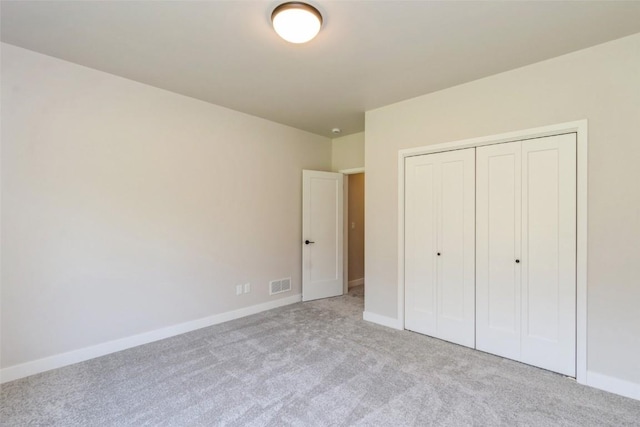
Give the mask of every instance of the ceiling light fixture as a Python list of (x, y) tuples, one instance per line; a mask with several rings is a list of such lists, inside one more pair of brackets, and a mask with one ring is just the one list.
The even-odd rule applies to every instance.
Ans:
[(289, 2), (278, 5), (273, 11), (271, 17), (274, 29), (278, 35), (288, 42), (300, 44), (305, 43), (311, 40), (317, 35), (321, 28), (323, 21), (322, 16), (318, 10), (309, 4), (301, 2)]

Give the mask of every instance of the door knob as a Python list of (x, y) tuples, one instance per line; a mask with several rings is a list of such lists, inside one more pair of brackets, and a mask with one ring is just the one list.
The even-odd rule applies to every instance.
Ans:
[(516, 263), (520, 263), (520, 260), (518, 259), (515, 260)]
[(437, 256), (441, 256), (441, 253), (439, 252), (438, 251)]
[(315, 242), (309, 240), (305, 240), (304, 244), (305, 243), (307, 245), (315, 243)]

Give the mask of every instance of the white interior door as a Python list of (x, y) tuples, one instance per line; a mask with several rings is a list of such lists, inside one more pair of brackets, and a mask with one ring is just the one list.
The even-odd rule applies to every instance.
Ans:
[(474, 279), (474, 244), (475, 163), (474, 148), (407, 158), (405, 168), (405, 328), (467, 346), (474, 347), (475, 296)]
[(522, 320), (521, 361), (570, 376), (575, 376), (576, 290), (576, 134), (567, 134), (522, 142), (522, 257), (520, 265), (522, 272)]
[(476, 148), (476, 204), (476, 229), (477, 233), (476, 248), (476, 348), (488, 352), (519, 361), (520, 356), (521, 282), (519, 264), (515, 261), (520, 259), (521, 234), (521, 142), (514, 142), (480, 147)]
[(343, 291), (343, 174), (337, 173), (303, 170), (303, 231), (302, 254), (302, 297), (304, 301), (341, 295)]
[(475, 347), (475, 173), (475, 149), (464, 149), (439, 154), (440, 162), (438, 201), (438, 251), (437, 255), (438, 269), (438, 308), (437, 313), (438, 337), (452, 342), (471, 347)]
[(412, 157), (405, 159), (405, 303), (405, 328), (420, 333), (433, 336), (437, 335), (436, 310), (436, 302), (437, 270), (436, 265), (437, 255), (437, 241), (436, 180), (438, 161), (438, 154)]
[(568, 134), (477, 148), (477, 267), (476, 289), (477, 301), (476, 344), (479, 349), (575, 377), (576, 289), (576, 134)]

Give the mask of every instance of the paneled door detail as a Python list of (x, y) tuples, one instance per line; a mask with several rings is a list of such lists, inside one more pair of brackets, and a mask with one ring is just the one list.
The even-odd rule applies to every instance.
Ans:
[(436, 171), (438, 158), (437, 154), (406, 158), (405, 171), (406, 175), (405, 192), (405, 311), (405, 329), (433, 336), (437, 334), (436, 307), (436, 292), (437, 272), (436, 268), (437, 250)]
[(522, 272), (522, 322), (521, 361), (530, 364), (575, 377), (576, 285), (576, 138), (575, 133), (557, 136), (522, 142), (522, 257), (520, 265)]
[(521, 237), (521, 182), (520, 175), (521, 153), (521, 143), (515, 142), (481, 147), (477, 147), (476, 183), (477, 187), (476, 228), (477, 235), (476, 250), (476, 349), (518, 360), (520, 356), (521, 282), (521, 270), (517, 261), (520, 257)]

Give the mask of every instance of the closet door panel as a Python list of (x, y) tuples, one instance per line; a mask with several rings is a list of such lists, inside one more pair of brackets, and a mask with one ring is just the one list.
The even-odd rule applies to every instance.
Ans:
[(520, 339), (521, 295), (519, 259), (520, 254), (521, 178), (520, 180), (521, 146), (520, 141), (477, 148), (476, 181), (476, 240), (476, 348), (495, 354), (514, 359), (520, 359)]
[(435, 335), (437, 331), (436, 316), (436, 263), (437, 241), (436, 230), (437, 225), (436, 208), (436, 178), (437, 160), (434, 155), (406, 158), (405, 163), (405, 328), (411, 330), (430, 335)]
[(438, 311), (437, 315), (438, 327), (438, 337), (466, 346), (474, 347), (475, 343), (475, 207), (475, 149), (464, 149), (440, 154), (440, 175), (438, 197), (438, 251), (441, 255), (437, 257), (438, 267)]
[(576, 146), (575, 133), (526, 141), (522, 141), (522, 251), (522, 361), (571, 376), (575, 376), (575, 310), (576, 198)]

